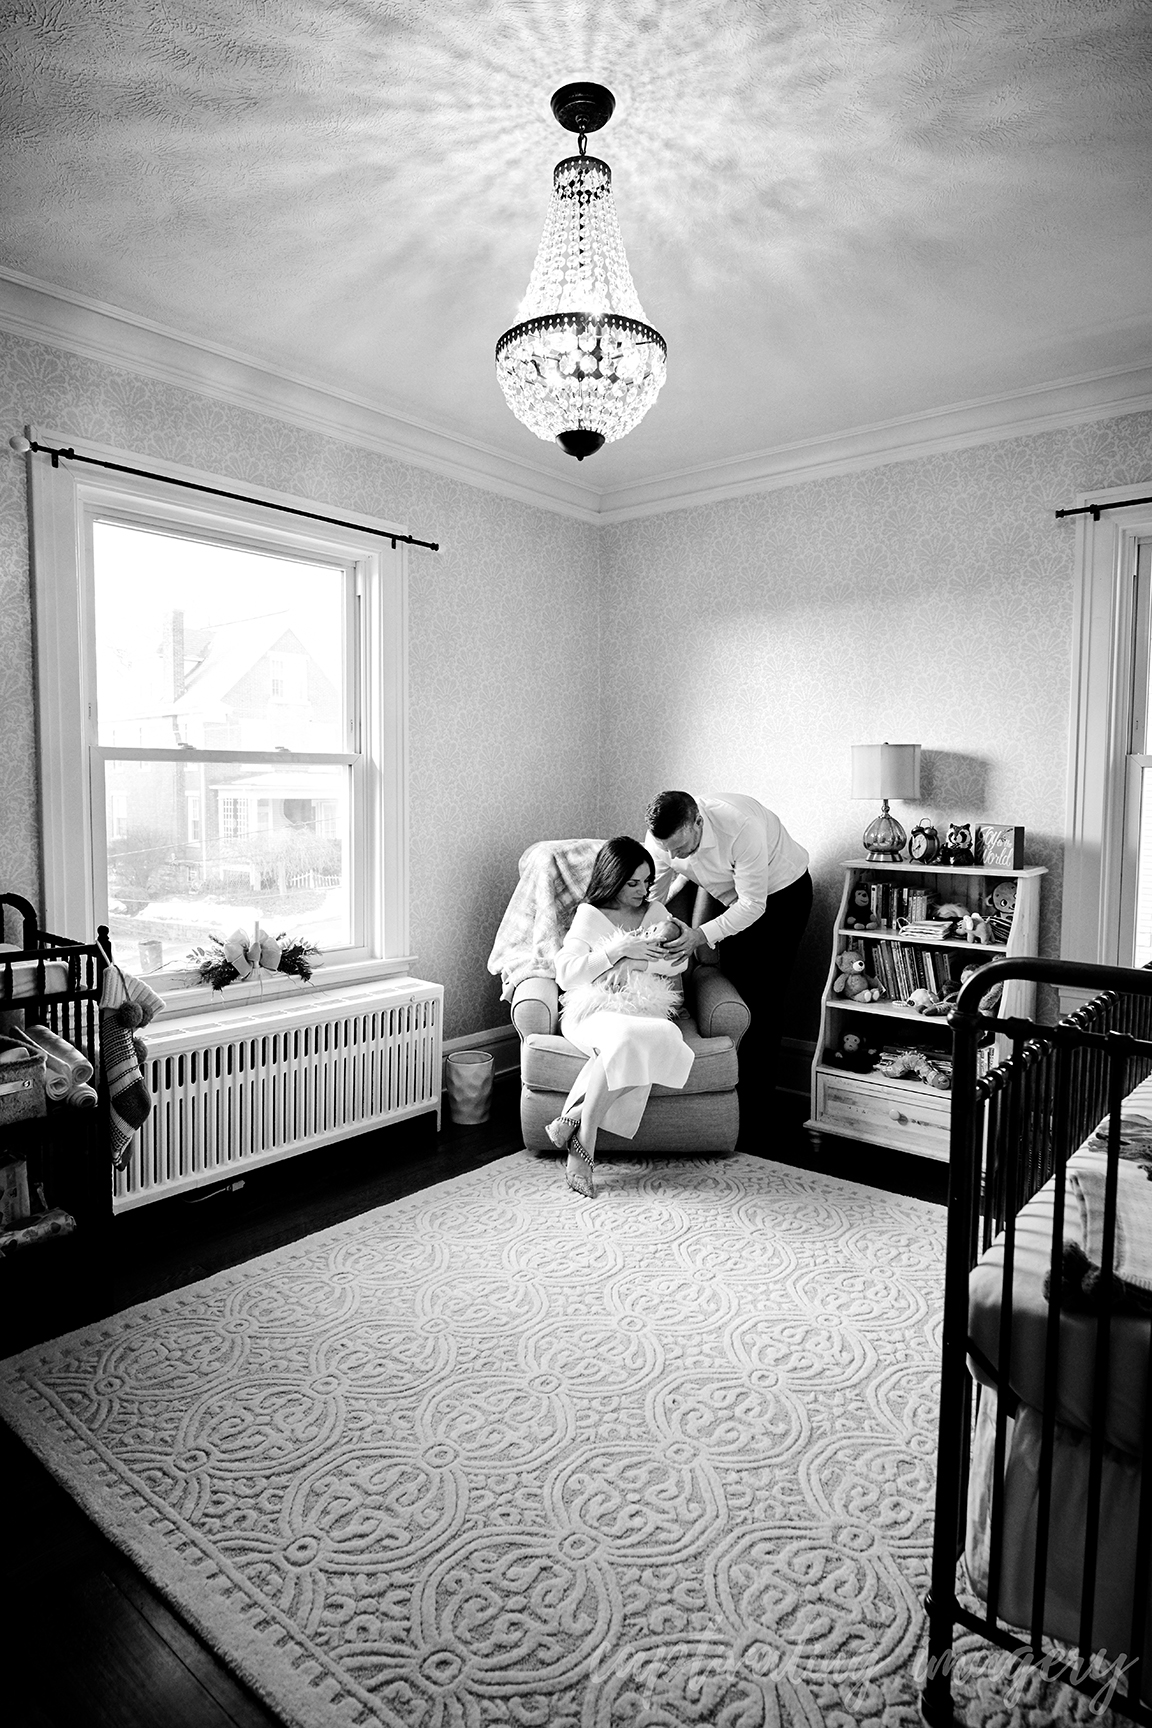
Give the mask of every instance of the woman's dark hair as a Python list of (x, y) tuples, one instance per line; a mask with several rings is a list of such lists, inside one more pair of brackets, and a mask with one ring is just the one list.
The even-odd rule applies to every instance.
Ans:
[(653, 859), (644, 846), (630, 836), (617, 836), (606, 842), (597, 855), (583, 903), (599, 908), (612, 905), (623, 887), (641, 865), (646, 865), (651, 874), (649, 880), (654, 880), (656, 872)]

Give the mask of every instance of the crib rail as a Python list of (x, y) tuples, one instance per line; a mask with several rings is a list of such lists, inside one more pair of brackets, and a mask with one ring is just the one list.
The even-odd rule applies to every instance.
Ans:
[[(1122, 1650), (1101, 1646), (1097, 1610), (1102, 1581), (1101, 1525), (1115, 1333), (1118, 1327), (1114, 1283), (1121, 1103), (1134, 1086), (1152, 1072), (1152, 972), (1019, 958), (988, 964), (963, 988), (951, 1020), (954, 1033), (951, 1150), (935, 1525), (924, 1715), (935, 1726), (955, 1723), (950, 1673), (957, 1624), (1016, 1654), (1025, 1641), (1038, 1665), (1098, 1699), (1107, 1684), (1112, 1708), (1152, 1728), (1145, 1633), (1152, 1538), (1152, 1381), (1147, 1318), (1125, 1319), (1123, 1325), (1143, 1329), (1143, 1415), (1130, 1622)], [(1107, 1114), (1109, 1120), (1101, 1265), (1089, 1326), (1092, 1393), (1076, 1650), (1064, 1664), (1045, 1631), (1053, 1523), (1067, 1508), (1052, 1505), (1060, 1375), (1065, 1372), (1063, 1261), (1067, 1161)], [(1033, 1563), (1027, 1625), (1002, 1619), (1006, 1526), (1005, 1466), (1009, 1425), (1015, 1416), (1013, 1295), (1017, 1258), (1016, 1220), (1022, 1206), (1052, 1180), (1052, 1214)], [(969, 1326), (970, 1275), (979, 1258), (995, 1242), (1002, 1258), (996, 1363), (977, 1365), (995, 1410), (983, 1613), (959, 1600), (958, 1560), (964, 1551), (973, 1424)], [(983, 1013), (980, 1004), (997, 982), (1011, 977), (1096, 992), (1083, 1008), (1050, 1026)], [(980, 1077), (976, 1050), (992, 1036), (997, 1038), (1002, 1062)]]

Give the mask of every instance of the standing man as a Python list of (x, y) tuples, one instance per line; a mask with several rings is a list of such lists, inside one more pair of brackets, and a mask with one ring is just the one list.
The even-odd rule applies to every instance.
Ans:
[(810, 913), (813, 893), (806, 851), (790, 836), (778, 817), (751, 797), (733, 793), (698, 799), (681, 790), (659, 792), (648, 808), (646, 846), (655, 860), (657, 873), (651, 897), (665, 901), (687, 880), (698, 884), (725, 907), (723, 914), (685, 932), (667, 948), (673, 955), (690, 955), (703, 944), (717, 948), (719, 967), (739, 991), (751, 1011), (751, 1023), (739, 1049), (739, 1089), (743, 1130), (763, 1121), (763, 1111), (772, 1096), (789, 975)]

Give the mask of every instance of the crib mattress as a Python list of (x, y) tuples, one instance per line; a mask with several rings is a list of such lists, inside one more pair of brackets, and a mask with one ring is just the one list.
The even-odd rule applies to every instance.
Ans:
[(34, 996), (42, 992), (49, 994), (63, 994), (69, 989), (69, 966), (66, 961), (54, 960), (41, 962), (37, 960), (5, 961), (5, 953), (17, 953), (22, 951), (11, 944), (0, 943), (0, 1007), (9, 1002)]
[[(1044, 1404), (1045, 1352), (1049, 1307), (1043, 1285), (1050, 1268), (1054, 1201), (1053, 1178), (1027, 1202), (1016, 1217), (1009, 1386), (1021, 1401), (1038, 1409)], [(1146, 1316), (1114, 1315), (1111, 1320), (1109, 1390), (1104, 1434), (1111, 1445), (1130, 1455), (1139, 1455), (1143, 1425), (1143, 1405), (1152, 1323)], [(1086, 1432), (1090, 1429), (1093, 1405), (1097, 1322), (1091, 1315), (1061, 1312), (1057, 1386), (1057, 1421)], [(992, 1386), (999, 1371), (1000, 1329), (1003, 1294), (1004, 1238), (1000, 1233), (972, 1271), (969, 1283), (969, 1336), (973, 1351), (970, 1363), (975, 1377)], [(1066, 1187), (1063, 1238), (1084, 1243), (1078, 1200), (1069, 1183)], [(1152, 1117), (1152, 1079), (1136, 1088), (1125, 1103), (1125, 1112)], [(1088, 1144), (1069, 1159), (1069, 1171), (1088, 1162), (1103, 1163), (1105, 1154)], [(1120, 1183), (1147, 1181), (1138, 1165), (1121, 1162)]]

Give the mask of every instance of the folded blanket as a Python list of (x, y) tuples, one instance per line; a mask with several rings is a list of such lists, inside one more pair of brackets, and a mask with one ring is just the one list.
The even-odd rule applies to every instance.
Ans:
[(94, 1073), (93, 1066), (79, 1049), (45, 1025), (35, 1024), (25, 1028), (25, 1039), (46, 1054), (53, 1072), (66, 1074), (74, 1085), (91, 1082)]
[(511, 1001), (516, 985), (529, 976), (555, 977), (555, 956), (564, 941), (576, 907), (586, 891), (595, 859), (603, 843), (595, 839), (571, 839), (553, 842), (538, 842), (526, 849), (519, 861), (519, 880), (497, 932), (487, 964), (489, 971), (502, 977), (502, 1000)]

